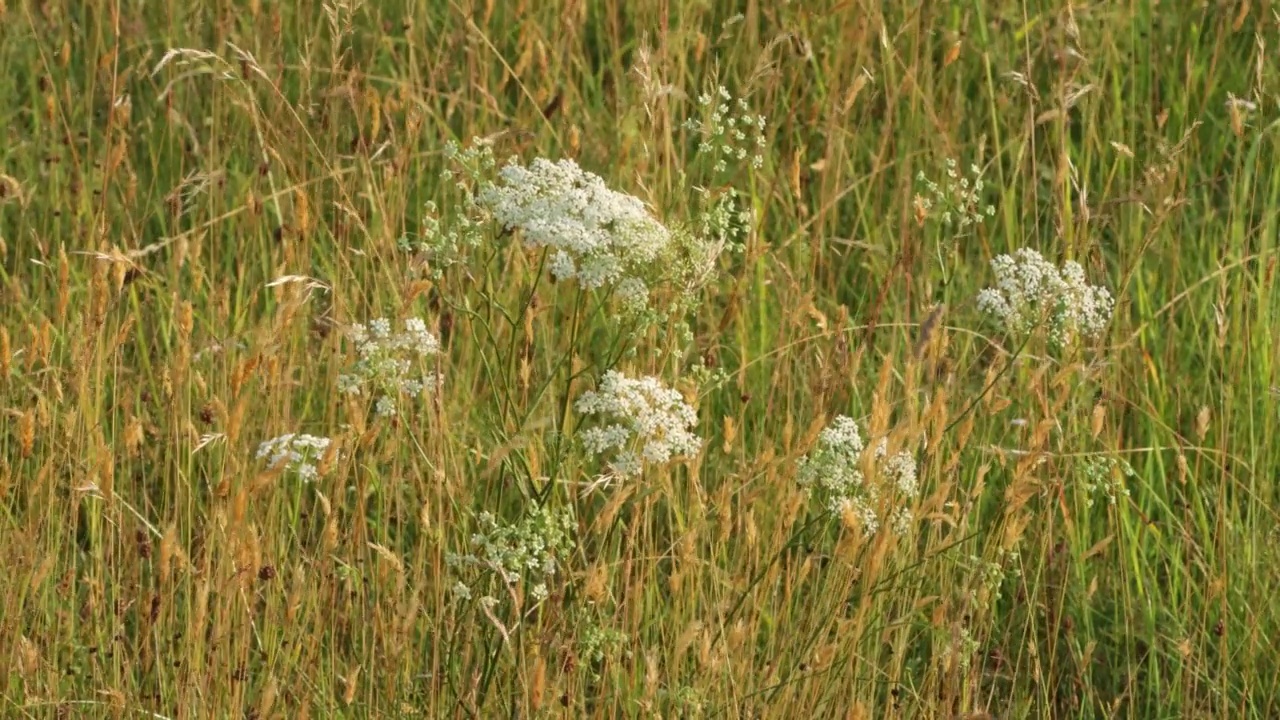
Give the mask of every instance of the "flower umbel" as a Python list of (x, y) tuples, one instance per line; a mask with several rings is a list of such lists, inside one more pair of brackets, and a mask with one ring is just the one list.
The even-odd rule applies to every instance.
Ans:
[(865, 446), (856, 423), (852, 418), (842, 415), (836, 417), (819, 435), (817, 447), (799, 461), (797, 481), (812, 497), (816, 497), (828, 510), (837, 513), (842, 511), (847, 500), (861, 494), (865, 479), (859, 467), (859, 459)]
[(520, 230), (526, 246), (549, 249), (551, 273), (556, 280), (577, 280), (584, 288), (594, 289), (613, 284), (656, 260), (671, 240), (671, 232), (649, 214), (643, 202), (633, 196), (610, 190), (599, 176), (581, 169), (571, 158), (554, 161), (538, 158), (527, 166), (512, 161), (499, 171), (499, 182), (482, 187), (476, 198), (506, 230)]
[(882, 509), (882, 500), (910, 501), (918, 495), (917, 465), (913, 455), (905, 450), (889, 456), (887, 439), (876, 445), (875, 458), (880, 477), (873, 481), (868, 481), (861, 469), (861, 457), (865, 447), (856, 422), (851, 418), (842, 415), (836, 417), (819, 435), (816, 448), (799, 461), (797, 482), (828, 511), (838, 516), (854, 515), (866, 536), (874, 535), (886, 519), (894, 532), (901, 535), (909, 532), (913, 521), (911, 510), (905, 503)]
[(267, 463), (270, 468), (284, 467), (285, 472), (292, 473), (304, 482), (311, 482), (317, 478), (316, 464), (331, 444), (330, 438), (301, 434), (289, 433), (262, 442), (256, 454), (257, 459), (267, 458)]
[[(714, 92), (701, 94), (697, 101), (702, 113), (702, 118), (690, 117), (682, 125), (698, 138), (697, 155), (708, 159), (715, 175), (733, 174), (749, 166), (754, 171), (762, 168), (767, 141), (765, 136), (766, 118), (760, 114), (754, 114), (745, 98), (734, 98), (724, 86), (717, 86)], [(751, 204), (732, 184), (712, 183), (716, 188), (696, 186), (692, 188), (698, 198), (698, 208), (694, 223), (703, 242), (742, 251), (741, 241), (755, 219)]]
[(646, 463), (662, 464), (678, 457), (693, 457), (700, 451), (702, 440), (691, 431), (697, 423), (696, 411), (684, 401), (679, 392), (664, 385), (656, 377), (629, 378), (616, 371), (607, 371), (603, 377), (598, 390), (585, 392), (576, 402), (575, 408), (580, 414), (606, 416), (608, 424), (586, 429), (581, 436), (584, 447), (589, 454), (609, 457), (609, 467), (614, 475), (625, 478), (639, 475)]
[(736, 210), (736, 194), (731, 190), (714, 195), (704, 188), (696, 188), (704, 203), (710, 203), (716, 212), (703, 211), (698, 222), (666, 225), (654, 217), (644, 202), (637, 197), (610, 189), (602, 178), (581, 168), (574, 160), (537, 158), (525, 165), (513, 158), (499, 168), (494, 160), (492, 147), (478, 137), (465, 151), (452, 144), (445, 148), (453, 169), (445, 171), (455, 182), (463, 202), (447, 225), (433, 218), (434, 207), (423, 221), (422, 243), (405, 240), (403, 247), (421, 252), (438, 276), (448, 266), (460, 264), (482, 242), (478, 230), (490, 220), (506, 232), (516, 232), (527, 249), (545, 251), (545, 263), (552, 280), (575, 282), (584, 290), (608, 290), (625, 316), (657, 323), (667, 311), (679, 312), (715, 275), (720, 256), (733, 237), (740, 234), (749, 212)]
[(1034, 250), (1023, 248), (1010, 255), (1000, 255), (992, 259), (991, 266), (996, 276), (996, 286), (982, 290), (977, 297), (978, 310), (997, 318), (1012, 335), (1025, 335), (1043, 322), (1047, 324), (1051, 340), (1056, 347), (1067, 347), (1080, 338), (1094, 338), (1101, 334), (1111, 317), (1114, 301), (1109, 291), (1103, 286), (1088, 286), (1082, 266), (1069, 260), (1059, 269)]
[(406, 319), (403, 332), (393, 333), (390, 321), (381, 317), (365, 325), (355, 324), (348, 334), (356, 346), (359, 357), (349, 373), (340, 375), (338, 382), (340, 392), (357, 395), (368, 393), (376, 396), (375, 405), (378, 415), (392, 416), (398, 413), (397, 399), (403, 395), (414, 397), (435, 390), (441, 382), (440, 374), (433, 372), (419, 373), (415, 366), (417, 362), (438, 354), (440, 350), (440, 342), (419, 317)]
[(763, 151), (767, 143), (765, 136), (766, 118), (760, 114), (753, 114), (745, 98), (734, 98), (725, 86), (717, 86), (715, 94), (705, 93), (698, 98), (698, 103), (707, 114), (705, 120), (691, 118), (684, 123), (685, 127), (701, 136), (698, 148), (699, 154), (709, 154), (714, 160), (715, 172), (725, 172), (733, 165), (749, 161), (752, 168), (759, 169), (763, 164)]
[(929, 217), (938, 217), (944, 226), (955, 226), (961, 233), (971, 226), (981, 224), (986, 217), (994, 217), (995, 207), (982, 202), (984, 188), (983, 171), (975, 164), (970, 164), (969, 177), (961, 177), (956, 160), (949, 157), (946, 161), (946, 178), (942, 185), (928, 178), (922, 169), (916, 177), (924, 192), (915, 196), (914, 201), (917, 222), (921, 224)]
[(1105, 495), (1110, 505), (1116, 505), (1118, 497), (1128, 498), (1130, 494), (1126, 481), (1137, 474), (1128, 462), (1112, 457), (1089, 459), (1083, 466), (1083, 478), (1082, 486), (1086, 493), (1087, 505), (1092, 507), (1094, 503), (1094, 495)]
[[(523, 579), (532, 583), (530, 591), (535, 600), (543, 600), (550, 594), (546, 584), (557, 575), (575, 546), (575, 524), (569, 512), (556, 513), (543, 507), (533, 509), (519, 524), (502, 525), (492, 513), (485, 511), (477, 516), (478, 528), (470, 540), (470, 552), (461, 555), (452, 553), (446, 554), (446, 563), (457, 571), (470, 567), (480, 570), (481, 578), (493, 576), (506, 586), (513, 586)], [(453, 587), (454, 595), (461, 599), (471, 599), (473, 589), (460, 579)]]

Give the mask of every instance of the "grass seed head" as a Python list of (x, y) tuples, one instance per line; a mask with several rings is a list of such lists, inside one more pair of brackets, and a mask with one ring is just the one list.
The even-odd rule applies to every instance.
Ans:
[(4, 381), (9, 377), (12, 366), (12, 353), (10, 336), (7, 328), (0, 326), (0, 381)]

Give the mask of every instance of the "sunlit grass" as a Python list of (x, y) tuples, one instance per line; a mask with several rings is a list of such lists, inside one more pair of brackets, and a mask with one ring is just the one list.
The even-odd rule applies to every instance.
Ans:
[[(1247, 4), (890, 3), (346, 2), (0, 3), (0, 614), (2, 716), (303, 717), (1273, 717), (1280, 707), (1277, 523), (1277, 294), (1276, 19)], [(990, 261), (1025, 248), (1109, 291), (1115, 307), (1063, 332), (1062, 294), (1049, 298), (1036, 323), (977, 299), (1001, 280)], [(570, 159), (602, 184), (584, 208), (545, 188), (536, 212), (493, 189), (506, 160)], [(542, 232), (546, 207), (573, 221)]]

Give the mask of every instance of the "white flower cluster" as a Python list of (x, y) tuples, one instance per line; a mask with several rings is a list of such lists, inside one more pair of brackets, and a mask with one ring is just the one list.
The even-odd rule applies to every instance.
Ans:
[(701, 207), (697, 217), (697, 223), (702, 236), (710, 243), (714, 243), (719, 247), (730, 246), (736, 251), (743, 250), (742, 245), (734, 242), (742, 237), (754, 218), (751, 210), (746, 207), (738, 191), (731, 186), (717, 192), (706, 189), (695, 190), (700, 197)]
[[(578, 633), (577, 652), (579, 657), (588, 661), (592, 666), (596, 666), (625, 647), (631, 641), (631, 637), (625, 632), (595, 624), (588, 624)], [(599, 681), (599, 675), (595, 672), (596, 668), (591, 666), (590, 670), (593, 680)]]
[(454, 180), (463, 201), (447, 223), (434, 217), (437, 208), (429, 204), (422, 226), (421, 243), (402, 238), (401, 247), (424, 254), (434, 275), (465, 260), (482, 241), (482, 230), (490, 221), (506, 231), (518, 231), (527, 248), (546, 250), (549, 274), (556, 280), (575, 280), (584, 290), (607, 288), (622, 313), (653, 322), (662, 317), (663, 303), (654, 302), (654, 291), (661, 287), (674, 293), (662, 299), (677, 307), (687, 304), (715, 274), (717, 263), (728, 241), (741, 234), (752, 218), (731, 187), (721, 193), (695, 187), (703, 205), (692, 230), (680, 224), (669, 228), (654, 217), (639, 198), (609, 189), (600, 177), (581, 168), (572, 160), (535, 159), (526, 166), (513, 158), (499, 169), (491, 145), (479, 137), (465, 150), (450, 142), (445, 149), (451, 165), (444, 178)]
[(1114, 303), (1112, 296), (1105, 287), (1087, 285), (1083, 267), (1073, 261), (1066, 261), (1060, 270), (1034, 250), (1024, 248), (1009, 255), (1001, 255), (992, 259), (991, 266), (996, 277), (996, 287), (982, 290), (977, 297), (978, 310), (999, 320), (1010, 333), (1017, 335), (1028, 333), (1042, 322), (1047, 322), (1051, 340), (1059, 347), (1069, 346), (1078, 337), (1092, 338), (1101, 334), (1110, 319)]
[(915, 497), (918, 492), (918, 485), (917, 464), (913, 455), (906, 451), (901, 451), (889, 457), (887, 439), (882, 439), (876, 449), (876, 457), (880, 464), (881, 471), (904, 497)]
[(496, 166), (492, 145), (478, 139), (465, 149), (450, 139), (445, 145), (444, 154), (448, 164), (441, 174), (441, 180), (446, 184), (451, 182), (458, 195), (458, 202), (443, 210), (433, 201), (426, 202), (417, 239), (405, 234), (398, 242), (401, 250), (418, 253), (426, 258), (429, 277), (439, 279), (449, 267), (465, 265), (470, 261), (470, 253), (481, 245), (488, 219), (486, 214), (476, 201), (473, 186), (491, 174)]
[(633, 277), (659, 258), (671, 241), (671, 232), (649, 214), (643, 202), (633, 196), (610, 190), (599, 176), (581, 169), (571, 158), (554, 162), (539, 157), (526, 167), (513, 160), (498, 172), (499, 182), (485, 185), (478, 193), (477, 200), (505, 230), (520, 230), (527, 246), (552, 250), (549, 266), (552, 276), (558, 280), (576, 279), (584, 288), (594, 289), (613, 284), (625, 277)]
[(1115, 505), (1119, 497), (1129, 498), (1130, 494), (1125, 481), (1135, 476), (1136, 472), (1129, 463), (1110, 457), (1087, 461), (1083, 467), (1084, 478), (1082, 486), (1087, 495), (1087, 506), (1092, 507), (1094, 503), (1094, 494), (1102, 494), (1108, 498), (1109, 504)]
[(438, 280), (447, 268), (467, 262), (468, 252), (480, 246), (483, 222), (470, 216), (466, 208), (452, 214), (449, 220), (442, 222), (440, 210), (434, 202), (428, 201), (425, 206), (417, 241), (412, 240), (407, 234), (397, 241), (401, 250), (420, 253), (429, 259), (430, 276)]
[(974, 638), (969, 628), (965, 626), (956, 624), (953, 628), (950, 641), (943, 649), (942, 655), (945, 660), (952, 662), (963, 672), (967, 672), (971, 666), (973, 658), (981, 649), (981, 645), (978, 640)]
[(982, 196), (984, 185), (981, 169), (975, 164), (970, 165), (970, 177), (962, 177), (957, 168), (957, 162), (949, 157), (946, 161), (946, 174), (945, 187), (930, 179), (921, 170), (917, 175), (917, 181), (923, 186), (925, 194), (916, 194), (914, 201), (917, 217), (920, 221), (932, 215), (939, 215), (943, 226), (957, 225), (960, 230), (979, 224), (987, 217), (995, 216), (994, 205), (982, 205)]
[(735, 100), (725, 87), (719, 85), (714, 96), (708, 93), (701, 94), (698, 104), (711, 113), (705, 121), (691, 118), (685, 122), (685, 127), (701, 135), (698, 153), (710, 153), (715, 159), (715, 172), (726, 172), (730, 162), (738, 163), (746, 161), (749, 154), (751, 166), (758, 170), (763, 164), (763, 151), (766, 146), (765, 129), (767, 120), (763, 115), (751, 113), (749, 105), (743, 97)]
[(419, 317), (406, 319), (403, 332), (393, 333), (390, 320), (378, 318), (367, 325), (356, 324), (350, 329), (349, 336), (356, 346), (359, 357), (350, 373), (340, 375), (338, 382), (340, 392), (357, 395), (369, 392), (376, 395), (376, 412), (382, 416), (394, 416), (397, 412), (396, 398), (401, 395), (413, 397), (435, 390), (441, 382), (440, 376), (433, 372), (421, 374), (415, 372), (415, 363), (440, 353), (440, 342)]
[(638, 476), (646, 463), (662, 464), (678, 457), (693, 457), (700, 451), (702, 440), (691, 431), (697, 423), (696, 411), (683, 400), (679, 392), (662, 384), (657, 378), (648, 376), (632, 379), (612, 370), (605, 373), (597, 391), (587, 391), (576, 401), (575, 408), (580, 414), (606, 416), (612, 421), (604, 426), (588, 428), (580, 435), (585, 449), (590, 455), (610, 456), (609, 467), (614, 475), (624, 478)]
[[(868, 482), (859, 464), (865, 447), (856, 422), (850, 418), (842, 415), (837, 417), (820, 433), (816, 448), (799, 461), (797, 482), (812, 498), (816, 498), (831, 514), (840, 515), (850, 512), (857, 516), (865, 536), (874, 535), (880, 528), (882, 519), (878, 507), (887, 490), (890, 497), (895, 493), (899, 501), (908, 501), (916, 497), (919, 491), (916, 460), (911, 453), (904, 451), (889, 455), (887, 440), (883, 440), (876, 446), (875, 455), (882, 482)], [(913, 520), (911, 509), (904, 503), (897, 506), (889, 516), (889, 525), (896, 534), (903, 535), (910, 531)]]
[(268, 467), (275, 468), (283, 466), (286, 472), (291, 472), (304, 482), (311, 482), (317, 478), (317, 469), (315, 464), (331, 444), (330, 438), (301, 434), (289, 433), (262, 442), (256, 454), (257, 459), (267, 458)]
[[(533, 585), (530, 591), (535, 600), (543, 600), (550, 594), (546, 583), (557, 575), (575, 546), (576, 526), (569, 512), (555, 513), (543, 507), (533, 509), (519, 524), (501, 525), (492, 513), (484, 511), (477, 518), (479, 527), (470, 540), (471, 552), (465, 554), (447, 553), (445, 562), (457, 571), (467, 568), (479, 569), (482, 577), (494, 576), (509, 587), (527, 578)], [(453, 587), (454, 594), (462, 599), (471, 599), (472, 587), (460, 580)]]
[[(718, 85), (714, 93), (704, 93), (697, 99), (705, 118), (688, 118), (682, 126), (700, 136), (697, 154), (708, 157), (714, 173), (719, 174), (738, 170), (748, 165), (753, 169), (763, 168), (766, 119), (763, 115), (753, 114), (744, 98), (734, 98), (725, 87)], [(698, 206), (693, 223), (705, 248), (712, 249), (711, 257), (718, 256), (726, 246), (737, 253), (745, 249), (741, 242), (756, 218), (750, 202), (733, 186), (717, 181), (715, 189), (695, 185), (691, 188), (698, 197)]]
[(1002, 587), (1006, 580), (1021, 577), (1022, 573), (1020, 552), (1016, 550), (1000, 550), (997, 561), (988, 561), (976, 555), (970, 555), (968, 559), (969, 569), (977, 583), (967, 591), (969, 602), (984, 609), (999, 601), (1003, 594)]

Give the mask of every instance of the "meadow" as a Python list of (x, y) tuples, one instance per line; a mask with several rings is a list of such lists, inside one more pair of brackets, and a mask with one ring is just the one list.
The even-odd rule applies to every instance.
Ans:
[(1280, 585), (1277, 228), (1280, 17), (1263, 2), (551, 0), (191, 0), (0, 0), (0, 717), (295, 718), (1272, 718), (1280, 716)]

